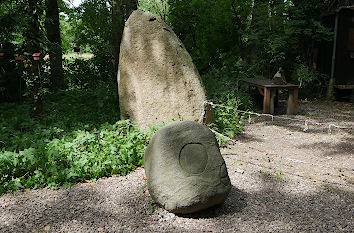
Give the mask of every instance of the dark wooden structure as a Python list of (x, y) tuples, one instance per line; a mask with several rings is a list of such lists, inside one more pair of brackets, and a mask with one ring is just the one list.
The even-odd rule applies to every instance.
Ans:
[(74, 48), (74, 52), (80, 52), (81, 48), (79, 46), (75, 46)]
[(292, 115), (296, 114), (298, 109), (298, 86), (293, 84), (277, 84), (272, 80), (265, 79), (249, 78), (244, 79), (238, 79), (238, 88), (244, 83), (250, 86), (254, 86), (258, 88), (259, 92), (264, 96), (263, 101), (263, 113), (270, 114), (274, 114), (274, 105), (277, 100), (277, 91), (281, 89), (287, 89), (289, 94), (288, 99), (287, 114)]
[(334, 34), (333, 40), (329, 42), (324, 41), (319, 45), (317, 47), (314, 52), (314, 68), (326, 74), (331, 78), (330, 83), (334, 88), (343, 89), (354, 89), (354, 0), (334, 0), (330, 8), (327, 16), (323, 20), (325, 25), (333, 30)]

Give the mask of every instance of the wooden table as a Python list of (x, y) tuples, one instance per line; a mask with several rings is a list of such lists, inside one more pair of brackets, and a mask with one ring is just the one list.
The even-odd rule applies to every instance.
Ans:
[(298, 86), (293, 84), (275, 84), (273, 80), (265, 79), (249, 78), (244, 79), (238, 79), (238, 88), (244, 83), (250, 86), (254, 86), (258, 88), (259, 92), (264, 96), (263, 105), (263, 113), (270, 114), (274, 114), (274, 99), (276, 98), (278, 90), (283, 89), (287, 89), (289, 94), (288, 97), (287, 115), (296, 115), (298, 108)]

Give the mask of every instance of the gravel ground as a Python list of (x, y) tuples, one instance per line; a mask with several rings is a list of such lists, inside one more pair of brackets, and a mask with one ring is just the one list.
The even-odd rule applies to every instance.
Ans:
[[(279, 120), (269, 121), (257, 118), (253, 123), (246, 125), (244, 134), (238, 138), (238, 142), (222, 149), (233, 187), (230, 194), (224, 204), (192, 215), (179, 216), (168, 212), (154, 205), (148, 195), (143, 168), (139, 168), (134, 172), (124, 177), (118, 176), (100, 179), (96, 182), (87, 182), (78, 184), (69, 189), (52, 190), (48, 189), (28, 190), (0, 196), (0, 232), (314, 232), (354, 232), (354, 158), (353, 153), (354, 141), (353, 130), (333, 130), (332, 134), (328, 134), (328, 126), (310, 126), (308, 131), (304, 132), (304, 122), (292, 123)], [(354, 125), (354, 105), (348, 103), (326, 102), (317, 102), (313, 103), (302, 103), (298, 119), (310, 118), (320, 121), (350, 126)]]

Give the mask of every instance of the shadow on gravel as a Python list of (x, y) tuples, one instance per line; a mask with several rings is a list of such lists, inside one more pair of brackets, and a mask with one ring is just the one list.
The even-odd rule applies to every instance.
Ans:
[(352, 155), (354, 150), (354, 148), (353, 137), (345, 137), (341, 142), (337, 143), (329, 143), (321, 142), (309, 144), (304, 144), (298, 147), (300, 149), (318, 149), (327, 151), (320, 155), (327, 156), (336, 156), (334, 157)]
[[(292, 116), (285, 115), (286, 113), (286, 102), (281, 102), (280, 107), (276, 108), (275, 116), (293, 118), (300, 119), (297, 116), (302, 116), (304, 117), (303, 121), (293, 121), (274, 118), (274, 123), (270, 117), (251, 117), (256, 124), (261, 122), (267, 125), (271, 125), (273, 124), (287, 129), (290, 131), (303, 131), (305, 128), (305, 119), (307, 119), (315, 122), (324, 123), (324, 125), (309, 124), (309, 128), (307, 132), (309, 133), (328, 134), (329, 124), (334, 123), (337, 125), (343, 125), (343, 122), (353, 122), (353, 109), (354, 105), (349, 103), (333, 101), (319, 101), (315, 102), (300, 103), (300, 108), (296, 116)], [(347, 129), (339, 130), (333, 127), (332, 132), (335, 133), (342, 131), (353, 133), (353, 130)]]
[(92, 231), (96, 224), (105, 222), (108, 214), (114, 222), (118, 220), (110, 213), (105, 212), (103, 208), (101, 209), (95, 208), (95, 204), (102, 202), (102, 198), (94, 189), (87, 187), (78, 188), (67, 190), (60, 190), (58, 194), (54, 194), (53, 198), (51, 190), (49, 196), (48, 200), (46, 195), (35, 196), (23, 194), (16, 198), (23, 200), (20, 207), (15, 206), (5, 214), (8, 214), (16, 217), (16, 222), (15, 222), (9, 226), (5, 226), (0, 223), (0, 232), (43, 232), (46, 226), (50, 226), (50, 232), (58, 232), (61, 226), (66, 225), (81, 225), (81, 232)]
[[(300, 121), (297, 123), (284, 123), (286, 122), (281, 123), (275, 122), (274, 125), (284, 128), (290, 131), (290, 132), (293, 131), (301, 132), (315, 134), (329, 135), (329, 124), (327, 124), (329, 122), (322, 122), (326, 124), (325, 125), (320, 125), (320, 126), (313, 124), (308, 124), (308, 130), (305, 132), (304, 131), (305, 127), (305, 121)], [(331, 128), (331, 133), (334, 134), (341, 132), (353, 132), (353, 130), (347, 129), (343, 129)], [(340, 126), (342, 125), (340, 124), (339, 124)]]
[[(285, 232), (310, 232), (314, 231), (319, 232), (353, 232), (354, 226), (353, 221), (354, 193), (331, 185), (324, 185), (320, 186), (314, 191), (313, 187), (309, 188), (307, 192), (303, 192), (306, 187), (300, 187), (285, 179), (280, 180), (275, 174), (260, 174), (254, 174), (262, 181), (262, 185), (258, 191), (247, 193), (247, 207), (240, 212), (233, 215), (226, 219), (222, 224), (215, 220), (215, 229), (223, 229), (224, 232), (235, 232), (239, 229), (248, 232), (266, 232), (270, 231)], [(289, 187), (301, 188), (301, 192), (296, 192), (299, 190), (289, 190)]]
[[(146, 225), (145, 221), (149, 218), (149, 205), (143, 192), (137, 189), (132, 193), (118, 193), (119, 197), (110, 193), (104, 195), (88, 185), (75, 186), (68, 190), (63, 189), (57, 190), (49, 190), (47, 196), (42, 192), (39, 194), (23, 193), (16, 195), (16, 202), (20, 202), (9, 208), (0, 208), (1, 215), (7, 215), (12, 220), (10, 225), (0, 221), (0, 233), (17, 232), (64, 232), (63, 228), (71, 232), (140, 232), (144, 231), (136, 229)], [(134, 216), (146, 216), (146, 218), (137, 218)]]
[[(194, 214), (179, 216), (166, 219), (157, 211), (150, 213), (147, 198), (147, 194), (137, 188), (130, 191), (117, 193), (113, 191), (98, 192), (101, 186), (95, 188), (88, 185), (75, 186), (69, 190), (51, 190), (38, 192), (34, 190), (29, 193), (24, 193), (16, 196), (15, 202), (9, 207), (0, 206), (0, 220), (7, 216), (12, 219), (10, 224), (0, 221), (0, 232), (63, 232), (66, 228), (70, 232), (202, 232), (212, 228), (213, 232), (267, 232), (271, 231), (282, 232), (337, 232), (342, 231), (351, 233), (354, 228), (353, 223), (354, 193), (331, 185), (318, 186), (316, 190), (305, 186), (282, 179), (273, 174), (257, 173), (251, 174), (251, 178), (260, 181), (247, 193), (233, 186), (225, 204)], [(115, 181), (111, 184), (121, 185), (120, 181)], [(290, 186), (300, 190), (289, 190)], [(255, 185), (251, 181), (248, 185)], [(234, 180), (233, 183), (239, 183)]]
[(246, 134), (247, 133), (243, 133), (239, 135), (238, 134), (236, 139), (242, 142), (242, 143), (253, 142), (264, 142), (264, 140), (263, 139), (254, 137)]
[(243, 192), (232, 185), (230, 193), (228, 197), (223, 204), (218, 205), (205, 210), (200, 211), (196, 213), (191, 214), (177, 215), (178, 216), (186, 218), (201, 219), (203, 219), (221, 217), (224, 215), (231, 215), (235, 213), (240, 212), (247, 206), (246, 195), (247, 194)]

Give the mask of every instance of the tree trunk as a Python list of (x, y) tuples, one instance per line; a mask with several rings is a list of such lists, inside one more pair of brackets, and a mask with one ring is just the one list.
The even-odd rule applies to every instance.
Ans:
[(111, 44), (112, 66), (112, 75), (114, 79), (117, 78), (118, 67), (119, 63), (119, 59), (120, 45), (123, 32), (124, 28), (125, 21), (127, 20), (132, 12), (137, 9), (138, 0), (112, 0), (112, 25)]
[(26, 78), (26, 82), (27, 88), (31, 94), (31, 100), (33, 108), (32, 115), (38, 119), (42, 119), (43, 115), (43, 98), (41, 93), (42, 83), (40, 71), (40, 61), (34, 61), (31, 55), (41, 51), (40, 44), (40, 28), (39, 19), (38, 0), (29, 0), (27, 3), (26, 12), (31, 18), (28, 25), (25, 35), (25, 42), (26, 52), (31, 56), (28, 61), (28, 66), (27, 70), (29, 75)]
[(126, 21), (129, 17), (131, 13), (135, 10), (137, 10), (138, 2), (138, 0), (126, 0), (125, 9), (125, 14), (124, 21)]
[(60, 27), (59, 16), (58, 5), (57, 0), (46, 0), (46, 23), (47, 37), (49, 41), (50, 57), (51, 77), (50, 75), (52, 87), (54, 90), (62, 88), (64, 85), (64, 79), (62, 63), (62, 43), (60, 33)]
[(119, 58), (120, 46), (124, 25), (124, 13), (123, 9), (122, 0), (112, 0), (112, 24), (111, 45), (112, 67), (112, 73), (113, 79), (116, 79), (118, 70)]

